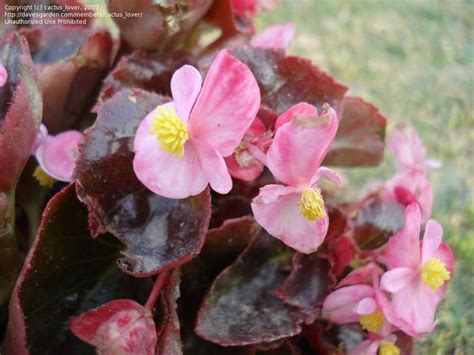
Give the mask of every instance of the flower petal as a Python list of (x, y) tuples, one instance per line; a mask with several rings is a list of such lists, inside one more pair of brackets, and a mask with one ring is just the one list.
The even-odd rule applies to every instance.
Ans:
[(374, 277), (378, 277), (382, 273), (382, 269), (375, 263), (372, 262), (365, 265), (357, 268), (351, 272), (346, 276), (338, 283), (337, 287), (340, 287), (349, 285), (366, 283), (372, 281)]
[(42, 169), (50, 176), (57, 180), (68, 182), (71, 181), (78, 153), (78, 148), (79, 142), (82, 137), (82, 133), (78, 131), (66, 131), (55, 136), (49, 136), (38, 148), (35, 155)]
[(381, 282), (381, 287), (385, 290), (389, 292), (394, 293), (405, 287), (417, 276), (417, 272), (413, 269), (404, 267), (399, 267), (386, 272), (382, 275)]
[(193, 140), (193, 143), (200, 160), (201, 169), (206, 175), (210, 185), (213, 190), (221, 194), (227, 194), (232, 188), (232, 180), (223, 157), (217, 151), (217, 150), (209, 146), (205, 143)]
[[(262, 163), (257, 160), (246, 150), (241, 152), (235, 153), (230, 156), (225, 158), (225, 161), (230, 174), (233, 177), (245, 181), (251, 181), (255, 179), (263, 172), (264, 168)], [(247, 154), (250, 160), (247, 165), (241, 165), (236, 158), (236, 154)]]
[(301, 199), (301, 193), (296, 191), (294, 188), (280, 185), (268, 185), (260, 189), (260, 194), (252, 201), (252, 209), (256, 220), (268, 233), (277, 238), (287, 245), (303, 253), (311, 253), (317, 250), (323, 241), (326, 235), (328, 226), (327, 212), (323, 218), (315, 221), (308, 221), (301, 213), (298, 205)]
[(442, 241), (443, 229), (441, 225), (437, 221), (433, 220), (429, 220), (426, 225), (422, 245), (422, 265), (428, 260), (432, 258), (435, 252), (439, 247)]
[(297, 115), (310, 117), (314, 117), (318, 115), (318, 112), (316, 107), (312, 105), (305, 102), (301, 102), (293, 106), (279, 116), (275, 124), (275, 132), (279, 128), (284, 124), (293, 120), (293, 118)]
[(387, 140), (387, 146), (395, 157), (399, 166), (400, 170), (410, 169), (411, 168), (418, 164), (423, 164), (426, 157), (426, 151), (420, 139), (414, 132), (407, 128), (396, 129)]
[(253, 75), (246, 65), (242, 63), (224, 50), (220, 52), (212, 64), (205, 80), (200, 94), (191, 113), (188, 124), (191, 136), (212, 146), (224, 157), (230, 156), (255, 118), (260, 105), (260, 92), (256, 81)]
[(285, 123), (278, 128), (272, 144), (267, 153), (267, 166), (275, 177), (279, 180), (288, 185), (295, 186), (308, 186), (330, 147), (334, 139), (338, 125), (337, 115), (331, 107), (320, 117), (296, 114), (291, 121)]
[(433, 257), (436, 258), (440, 259), (445, 265), (447, 270), (451, 273), (453, 272), (454, 268), (454, 255), (452, 250), (449, 245), (445, 243), (441, 243), (438, 249), (434, 252)]
[(419, 238), (421, 221), (421, 213), (418, 204), (414, 203), (408, 206), (405, 210), (405, 224), (402, 230), (397, 233), (389, 239), (385, 252), (385, 262), (389, 269), (401, 267), (407, 267), (417, 269), (420, 264), (421, 259)]
[(341, 188), (343, 185), (342, 179), (340, 175), (334, 170), (324, 167), (320, 167), (311, 179), (311, 185), (315, 184), (319, 179), (323, 178), (332, 182), (335, 183), (338, 188)]
[(419, 190), (418, 195), (418, 202), (422, 211), (423, 221), (427, 220), (431, 217), (433, 201), (433, 195), (432, 186), (429, 180), (425, 177), (420, 180), (418, 187)]
[(332, 321), (340, 323), (353, 322), (358, 321), (359, 315), (354, 312), (354, 308), (357, 303), (364, 298), (373, 296), (374, 292), (371, 286), (365, 285), (353, 285), (338, 289), (327, 296), (323, 303), (323, 315)]
[(369, 339), (361, 342), (356, 346), (348, 351), (348, 355), (377, 355), (380, 344), (380, 340), (373, 340)]
[(44, 143), (45, 143), (48, 138), (48, 132), (47, 127), (43, 124), (41, 124), (39, 128), (38, 132), (32, 151), (33, 154), (36, 154), (37, 149)]
[(3, 87), (7, 81), (8, 79), (8, 73), (5, 67), (0, 63), (0, 87)]
[(265, 29), (261, 32), (254, 36), (251, 42), (251, 46), (256, 47), (262, 48), (285, 49), (287, 48), (293, 39), (295, 34), (296, 28), (295, 24), (290, 22), (288, 23), (271, 26)]
[(360, 315), (365, 315), (370, 314), (376, 311), (378, 307), (376, 300), (372, 297), (367, 297), (362, 299), (356, 304), (354, 308), (354, 312)]
[(171, 82), (171, 90), (175, 106), (175, 109), (179, 117), (185, 122), (187, 122), (193, 106), (201, 90), (202, 78), (198, 70), (192, 66), (188, 65), (184, 65), (174, 73)]

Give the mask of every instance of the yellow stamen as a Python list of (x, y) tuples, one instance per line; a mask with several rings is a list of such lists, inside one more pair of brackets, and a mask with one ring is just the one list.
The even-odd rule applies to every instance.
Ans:
[(156, 135), (161, 149), (171, 154), (176, 154), (180, 159), (183, 156), (185, 143), (189, 137), (188, 130), (184, 122), (179, 117), (172, 107), (165, 108), (163, 107), (157, 107), (158, 112), (153, 115), (152, 120), (152, 127), (149, 134)]
[(394, 343), (390, 342), (382, 342), (379, 349), (379, 355), (400, 355), (401, 351), (400, 350)]
[(443, 285), (446, 281), (450, 279), (450, 272), (446, 268), (445, 264), (441, 260), (437, 258), (431, 258), (424, 264), (421, 270), (421, 277), (423, 282), (434, 290), (436, 291), (439, 287)]
[(370, 332), (380, 332), (384, 323), (384, 318), (383, 314), (380, 310), (376, 310), (376, 311), (370, 314), (360, 316), (360, 317), (359, 321), (363, 329), (364, 329)]
[(299, 204), (300, 210), (302, 215), (308, 219), (309, 221), (313, 221), (321, 219), (325, 216), (324, 201), (319, 191), (315, 189), (311, 188), (306, 188), (302, 193), (301, 201)]
[(33, 177), (37, 180), (40, 185), (44, 187), (51, 187), (55, 184), (55, 179), (46, 174), (46, 172), (38, 165), (34, 171), (33, 173)]

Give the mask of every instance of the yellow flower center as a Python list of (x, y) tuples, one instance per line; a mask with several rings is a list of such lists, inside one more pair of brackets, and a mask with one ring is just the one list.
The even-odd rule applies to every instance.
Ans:
[(394, 343), (390, 342), (382, 342), (379, 349), (379, 355), (400, 355), (400, 350)]
[(384, 323), (384, 317), (383, 313), (379, 310), (376, 310), (376, 311), (370, 314), (360, 316), (360, 317), (359, 321), (363, 329), (364, 329), (370, 332), (380, 332)]
[(37, 180), (40, 185), (46, 187), (51, 187), (55, 184), (55, 179), (46, 174), (42, 168), (38, 165), (34, 171), (33, 173), (33, 177)]
[(421, 270), (421, 277), (423, 282), (434, 290), (436, 291), (439, 287), (443, 285), (446, 281), (450, 279), (450, 272), (446, 268), (445, 264), (441, 260), (437, 258), (431, 258), (424, 264)]
[(321, 219), (325, 216), (324, 201), (320, 192), (312, 188), (306, 188), (302, 193), (301, 201), (299, 204), (300, 210), (302, 215), (308, 219), (309, 221), (313, 221)]
[(158, 142), (162, 150), (171, 154), (175, 154), (180, 158), (182, 158), (184, 151), (184, 146), (189, 137), (188, 130), (184, 122), (179, 117), (172, 107), (165, 108), (163, 107), (157, 107), (158, 112), (153, 115), (152, 120), (152, 127), (149, 133), (157, 136)]

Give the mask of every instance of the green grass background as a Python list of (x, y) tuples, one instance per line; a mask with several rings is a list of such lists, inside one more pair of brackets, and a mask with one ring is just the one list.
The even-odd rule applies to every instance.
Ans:
[[(363, 97), (377, 106), (388, 119), (390, 132), (397, 123), (405, 122), (412, 126), (422, 138), (430, 157), (442, 161), (443, 167), (430, 173), (435, 193), (433, 217), (443, 224), (445, 232), (444, 238), (453, 248), (457, 258), (454, 275), (449, 284), (446, 299), (439, 310), (436, 332), (417, 343), (417, 354), (474, 354), (474, 202), (473, 198), (474, 178), (473, 152), (474, 148), (474, 27), (474, 2), (466, 0), (382, 0), (281, 0), (281, 5), (276, 11), (260, 14), (257, 22), (259, 30), (271, 24), (292, 21), (297, 25), (297, 35), (289, 49), (289, 53), (308, 57), (318, 66), (326, 70), (350, 88), (349, 94)], [(382, 179), (390, 176), (394, 171), (390, 155), (386, 153), (386, 161), (380, 168), (345, 170), (346, 179), (352, 181), (348, 192), (356, 196), (366, 179)]]

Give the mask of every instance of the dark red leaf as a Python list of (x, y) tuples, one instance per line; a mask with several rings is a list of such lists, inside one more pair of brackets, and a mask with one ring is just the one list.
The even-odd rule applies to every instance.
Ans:
[(41, 120), (42, 102), (27, 43), (23, 38), (15, 34), (11, 34), (0, 39), (0, 62), (5, 68), (8, 74), (8, 78), (4, 86), (0, 87), (0, 165), (1, 169), (0, 178), (0, 306), (8, 298), (12, 285), (20, 267), (21, 259), (18, 249), (18, 244), (15, 238), (15, 187), (22, 171), (30, 156)]
[(251, 70), (256, 78), (260, 88), (262, 97), (262, 104), (276, 113), (280, 114), (295, 104), (302, 102), (307, 102), (321, 109), (324, 103), (329, 103), (339, 114), (341, 110), (341, 104), (344, 93), (348, 90), (345, 86), (339, 83), (332, 77), (312, 64), (310, 60), (294, 56), (287, 56), (283, 52), (274, 50), (251, 47), (232, 51), (234, 55), (246, 64)]
[(180, 333), (180, 325), (177, 310), (177, 300), (180, 296), (180, 271), (178, 267), (171, 274), (166, 285), (161, 292), (160, 296), (162, 307), (162, 312), (158, 316), (159, 320), (157, 321), (158, 333), (158, 338), (156, 354), (159, 355), (179, 355), (183, 354)]
[(151, 312), (146, 309), (135, 301), (124, 299), (112, 301), (77, 317), (71, 323), (71, 331), (82, 340), (96, 347), (98, 353), (106, 355), (126, 354), (135, 355), (154, 355), (157, 341), (157, 335), (155, 326)]
[(165, 102), (163, 97), (140, 90), (125, 90), (118, 93), (99, 108), (97, 122), (85, 133), (85, 138), (80, 148), (80, 155), (77, 161), (75, 174), (78, 186), (78, 194), (89, 210), (89, 224), (94, 236), (108, 230), (129, 247), (119, 262), (120, 267), (128, 273), (138, 276), (148, 276), (184, 263), (198, 254), (204, 242), (210, 218), (210, 197), (209, 188), (198, 196), (177, 200), (169, 199), (156, 195), (144, 187), (135, 176), (132, 164), (134, 154), (132, 148), (135, 131), (143, 118), (158, 105)]
[(70, 185), (57, 194), (48, 204), (44, 212), (39, 230), (16, 284), (10, 303), (9, 323), (2, 353), (9, 354), (25, 354), (28, 349), (33, 354), (71, 354), (73, 349), (82, 354), (88, 353), (89, 349), (82, 347), (81, 343), (68, 332), (68, 325), (70, 318), (115, 298), (135, 298), (142, 301), (149, 287), (139, 280), (117, 272), (115, 261), (120, 252), (121, 245), (110, 235), (97, 239), (92, 238), (87, 228), (87, 211), (75, 196), (74, 186)]
[(343, 111), (336, 137), (323, 163), (329, 165), (349, 167), (362, 166), (377, 166), (383, 158), (386, 122), (385, 118), (376, 107), (360, 98), (356, 97), (345, 97), (343, 101)]
[(294, 255), (292, 262), (292, 269), (291, 273), (285, 281), (275, 293), (288, 304), (298, 308), (307, 315), (306, 323), (311, 323), (318, 315), (320, 306), (335, 285), (336, 281), (331, 272), (331, 264), (328, 258), (319, 253), (307, 254), (298, 253)]
[(353, 237), (360, 249), (372, 250), (380, 247), (386, 243), (388, 239), (402, 228), (404, 224), (404, 210), (403, 206), (395, 202), (387, 202), (379, 198), (375, 198), (367, 201), (359, 211), (357, 215), (351, 222), (353, 233)]
[(222, 32), (222, 38), (226, 39), (240, 33), (246, 34), (250, 34), (254, 32), (254, 27), (250, 19), (242, 14), (238, 14), (232, 9), (231, 0), (222, 0), (218, 1), (214, 1), (206, 16), (206, 20), (220, 28)]
[(110, 74), (106, 78), (102, 87), (98, 102), (98, 105), (102, 104), (105, 100), (111, 97), (117, 92), (123, 89), (141, 88), (148, 91), (152, 91), (164, 95), (170, 95), (170, 83), (172, 75), (177, 69), (188, 62), (188, 56), (183, 53), (174, 53), (171, 55), (160, 55), (152, 54), (142, 51), (136, 51), (131, 54), (122, 58)]
[(112, 53), (112, 40), (109, 34), (103, 30), (94, 30), (85, 28), (58, 26), (49, 26), (20, 31), (27, 38), (32, 52), (33, 59), (39, 72), (39, 78), (44, 104), (43, 111), (44, 123), (50, 132), (55, 133), (71, 127), (94, 103), (97, 90), (110, 64)]
[(120, 33), (122, 37), (130, 47), (137, 49), (144, 49), (152, 51), (163, 51), (182, 46), (183, 41), (201, 18), (205, 15), (213, 0), (192, 0), (184, 2), (158, 2), (151, 0), (137, 0), (133, 1), (125, 0), (112, 0), (108, 2), (109, 13), (137, 13), (142, 14), (138, 17), (115, 17), (113, 18), (120, 29)]
[(200, 336), (219, 345), (230, 346), (253, 344), (263, 342), (269, 342), (298, 334), (301, 329), (302, 316), (296, 309), (286, 304), (273, 293), (281, 285), (288, 275), (289, 265), (292, 254), (291, 250), (262, 230), (254, 239), (237, 260), (217, 277), (202, 304), (197, 318), (195, 331)]
[(331, 240), (328, 244), (328, 253), (332, 262), (332, 271), (335, 276), (340, 276), (351, 262), (355, 254), (354, 246), (352, 241), (347, 236), (342, 235), (338, 237)]

